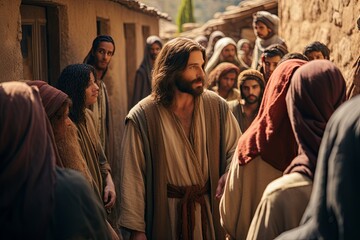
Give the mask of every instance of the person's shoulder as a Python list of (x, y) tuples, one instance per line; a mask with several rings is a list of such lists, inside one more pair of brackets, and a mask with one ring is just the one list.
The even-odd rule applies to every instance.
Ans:
[(213, 87), (212, 90), (204, 89), (204, 91), (201, 96), (202, 96), (203, 99), (209, 98), (212, 99), (220, 101), (221, 101), (225, 100), (219, 96), (215, 91), (217, 90), (217, 87)]
[(230, 109), (232, 109), (240, 105), (240, 103), (238, 99), (234, 100), (232, 100), (227, 102), (228, 105)]
[(74, 170), (68, 169), (64, 169), (56, 168), (56, 180), (57, 184), (56, 187), (56, 191), (62, 194), (74, 193), (78, 193), (80, 194), (85, 193), (88, 191), (92, 191), (90, 187), (90, 186), (86, 180), (81, 174)]
[(240, 98), (240, 94), (241, 95), (239, 90), (236, 88), (232, 88), (232, 93), (233, 91), (234, 96), (236, 96), (236, 98)]
[(153, 96), (151, 94), (140, 101), (133, 107), (130, 110), (126, 117), (126, 120), (131, 119), (135, 119), (133, 118), (144, 116), (145, 113), (144, 110), (148, 110), (150, 108), (155, 108), (157, 104)]
[(55, 172), (56, 176), (55, 194), (54, 195), (55, 203), (53, 219), (54, 223), (53, 232), (57, 239), (75, 239), (79, 238), (84, 239), (108, 239), (108, 234), (105, 219), (105, 212), (99, 198), (84, 177), (79, 173), (73, 170), (56, 168)]
[(201, 96), (202, 100), (205, 105), (203, 106), (211, 107), (218, 106), (220, 110), (221, 113), (226, 113), (229, 109), (229, 107), (227, 101), (221, 97), (216, 93), (210, 90), (205, 89), (202, 95)]

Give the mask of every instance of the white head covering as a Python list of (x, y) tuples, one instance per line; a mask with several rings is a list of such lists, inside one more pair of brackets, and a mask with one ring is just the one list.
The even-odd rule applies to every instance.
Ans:
[[(208, 74), (219, 64), (220, 60), (220, 56), (223, 49), (227, 46), (231, 44), (235, 46), (235, 49), (237, 49), (237, 47), (236, 43), (232, 38), (228, 37), (224, 37), (217, 41), (214, 48), (214, 52), (207, 65), (206, 64), (205, 72)], [(235, 58), (238, 63), (239, 63), (239, 61), (237, 56), (235, 53)]]

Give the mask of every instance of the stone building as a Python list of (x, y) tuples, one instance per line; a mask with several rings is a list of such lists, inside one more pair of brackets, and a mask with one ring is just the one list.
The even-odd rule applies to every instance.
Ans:
[(150, 35), (159, 33), (159, 19), (170, 21), (168, 16), (142, 4), (137, 1), (125, 0), (0, 0), (0, 50), (1, 54), (0, 63), (0, 82), (24, 79), (42, 79), (53, 85), (56, 81), (63, 68), (70, 64), (81, 63), (91, 47), (93, 39), (100, 34), (108, 34), (113, 37), (116, 45), (116, 52), (111, 61), (106, 79), (104, 80), (107, 85), (111, 103), (115, 130), (116, 158), (120, 155), (119, 150), (123, 131), (124, 119), (128, 111), (128, 101), (131, 97), (135, 72), (141, 62), (146, 39)]
[(280, 34), (286, 41), (290, 51), (295, 51), (302, 52), (306, 45), (314, 41), (319, 41), (327, 45), (330, 50), (330, 60), (334, 62), (342, 71), (346, 77), (354, 62), (360, 54), (360, 32), (356, 26), (356, 21), (360, 14), (360, 0), (331, 0), (327, 1), (321, 0), (307, 0), (303, 1), (291, 0), (279, 0)]

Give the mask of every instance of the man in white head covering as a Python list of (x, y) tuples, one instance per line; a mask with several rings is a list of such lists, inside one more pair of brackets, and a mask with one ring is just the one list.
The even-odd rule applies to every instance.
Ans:
[(222, 38), (216, 43), (214, 48), (214, 52), (207, 65), (205, 69), (206, 74), (208, 74), (219, 64), (223, 62), (229, 62), (234, 64), (238, 67), (240, 67), (240, 62), (237, 56), (237, 47), (236, 43), (233, 39), (228, 37), (223, 37), (225, 38)]
[(278, 32), (279, 18), (275, 15), (265, 11), (259, 11), (253, 15), (253, 26), (255, 34), (257, 37), (255, 43), (253, 54), (253, 60), (251, 68), (256, 69), (258, 68), (260, 58), (265, 49), (272, 44), (279, 44), (286, 45), (283, 39), (278, 36)]

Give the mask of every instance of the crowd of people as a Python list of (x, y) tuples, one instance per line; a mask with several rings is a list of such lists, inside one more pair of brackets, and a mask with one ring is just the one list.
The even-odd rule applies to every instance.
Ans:
[[(360, 56), (355, 63), (350, 77), (345, 79), (339, 68), (330, 60), (330, 48), (318, 41), (310, 42), (301, 53), (289, 51), (285, 40), (278, 36), (279, 17), (268, 12), (260, 11), (253, 15), (253, 26), (256, 39), (254, 45), (247, 39), (234, 40), (220, 31), (193, 39), (179, 37), (165, 43), (156, 35), (146, 38), (143, 61), (136, 72), (130, 109), (124, 121), (124, 131), (121, 146), (115, 146), (110, 103), (104, 78), (115, 51), (115, 43), (110, 35), (101, 35), (95, 38), (89, 51), (83, 62), (66, 66), (62, 71), (55, 86), (39, 80), (0, 82), (0, 130), (1, 239), (206, 239), (358, 239), (360, 235), (356, 228), (360, 197), (356, 182), (360, 156), (360, 111), (357, 106), (360, 102)], [(114, 148), (120, 148), (120, 159), (114, 158)], [(360, 31), (360, 17), (357, 22)]]

